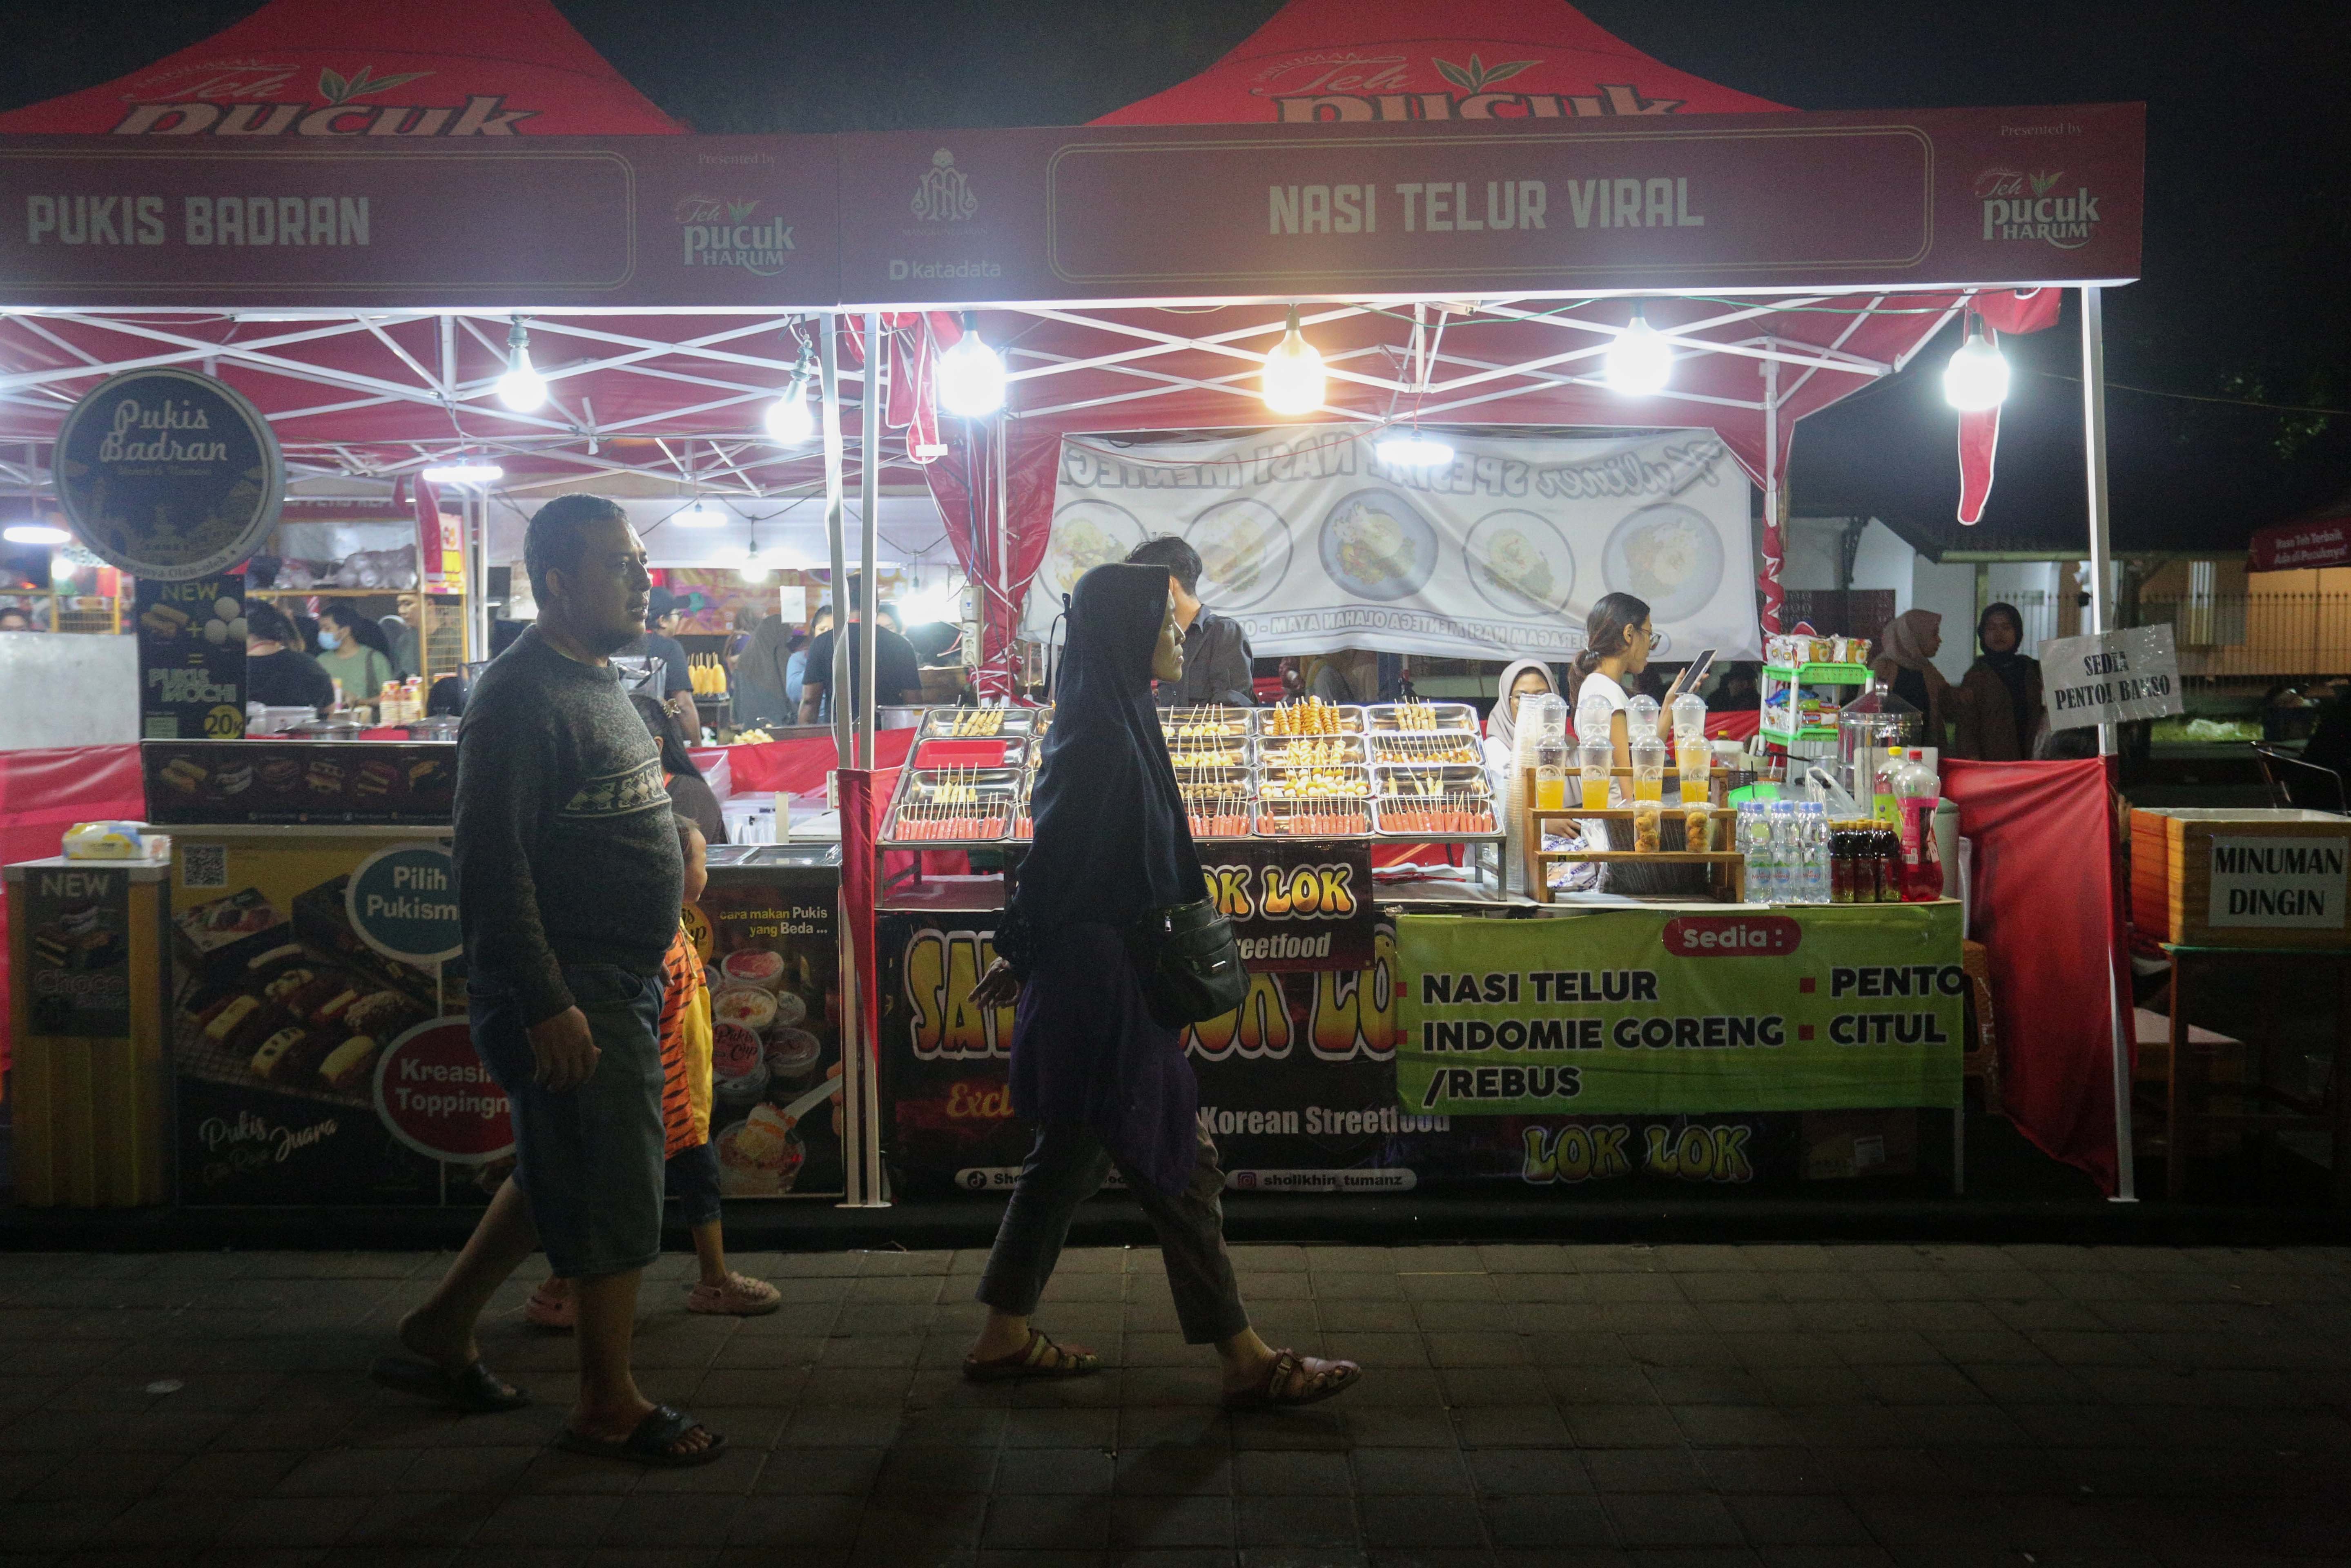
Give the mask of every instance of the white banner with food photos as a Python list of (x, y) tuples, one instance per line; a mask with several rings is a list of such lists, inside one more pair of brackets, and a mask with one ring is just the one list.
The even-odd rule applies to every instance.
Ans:
[(1240, 622), (1259, 657), (1324, 653), (1340, 648), (1484, 659), (1533, 656), (1562, 662), (1580, 651), (1593, 602), (1614, 591), (1648, 601), (1664, 660), (1687, 658), (1708, 647), (1727, 660), (1761, 657), (1750, 558), (1750, 482), (1713, 433), (1687, 431), (1594, 439), (1466, 438), (1445, 434), (1455, 454), (1447, 464), (1411, 467), (1380, 462), (1373, 435), (1322, 425), (1213, 441), (1123, 444), (1102, 436), (1063, 440), (1050, 539), (1025, 606), (1024, 636), (1045, 641), (1074, 581), (1093, 565), (1118, 560), (1148, 538), (1175, 534), (1192, 543), (1205, 563), (1200, 595), (1209, 607)]

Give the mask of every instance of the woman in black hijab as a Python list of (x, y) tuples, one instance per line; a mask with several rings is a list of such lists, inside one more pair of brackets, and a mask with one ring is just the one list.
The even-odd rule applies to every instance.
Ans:
[(2038, 661), (2020, 652), (2024, 625), (2019, 610), (2004, 601), (1989, 604), (1979, 618), (1978, 637), (1982, 654), (1966, 674), (1959, 690), (1959, 716), (1951, 748), (1956, 757), (1982, 760), (2008, 761), (2030, 759), (2045, 716), (2042, 672)]
[(1186, 1342), (1214, 1344), (1223, 1364), (1225, 1404), (1233, 1408), (1310, 1404), (1343, 1391), (1362, 1375), (1354, 1363), (1317, 1360), (1268, 1346), (1249, 1325), (1223, 1240), (1219, 1196), (1224, 1183), (1214, 1144), (1196, 1124), (1197, 1086), (1177, 1032), (1151, 1019), (1126, 935), (1147, 912), (1199, 901), (1206, 889), (1152, 696), (1152, 679), (1179, 680), (1184, 655), (1164, 569), (1116, 563), (1087, 571), (1073, 593), (1056, 706), (1033, 795), (1034, 839), (996, 939), (999, 956), (971, 993), (974, 1004), (993, 1009), (1019, 998), (1010, 1075), (1015, 1109), (1039, 1127), (976, 1294), (991, 1312), (964, 1366), (973, 1381), (1080, 1376), (1098, 1371), (1101, 1359), (1086, 1349), (1059, 1346), (1028, 1322), (1055, 1264), (1073, 1213), (1116, 1166), (1157, 1232)]

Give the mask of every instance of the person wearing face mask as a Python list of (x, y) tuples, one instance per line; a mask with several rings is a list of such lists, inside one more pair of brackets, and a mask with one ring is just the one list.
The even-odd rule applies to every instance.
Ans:
[(1038, 1128), (976, 1292), (990, 1312), (963, 1366), (972, 1382), (1057, 1379), (1093, 1375), (1102, 1364), (1092, 1351), (1059, 1344), (1029, 1324), (1074, 1213), (1116, 1166), (1156, 1231), (1185, 1341), (1217, 1347), (1228, 1408), (1265, 1408), (1311, 1404), (1343, 1391), (1361, 1377), (1361, 1367), (1270, 1347), (1250, 1325), (1223, 1239), (1219, 1195), (1225, 1183), (1214, 1143), (1197, 1123), (1197, 1084), (1176, 1031), (1152, 1018), (1127, 936), (1149, 913), (1201, 899), (1204, 881), (1153, 701), (1152, 680), (1181, 681), (1185, 649), (1165, 565), (1118, 563), (1088, 570), (1073, 592), (1054, 716), (1033, 794), (1034, 839), (997, 933), (998, 957), (970, 994), (976, 1009), (1018, 1003), (1009, 1071), (1014, 1108)]
[(2010, 761), (2031, 758), (2036, 739), (2046, 721), (2042, 673), (2038, 661), (2021, 653), (2022, 624), (2021, 613), (2010, 603), (1993, 602), (1980, 615), (1978, 636), (1982, 653), (1967, 674), (1959, 688), (1958, 729), (1950, 750), (1955, 757), (1980, 760)]
[(373, 704), (377, 699), (385, 682), (395, 679), (392, 655), (384, 632), (375, 621), (340, 601), (330, 601), (320, 612), (318, 635), (320, 650), (317, 663), (340, 683), (346, 701), (354, 704)]

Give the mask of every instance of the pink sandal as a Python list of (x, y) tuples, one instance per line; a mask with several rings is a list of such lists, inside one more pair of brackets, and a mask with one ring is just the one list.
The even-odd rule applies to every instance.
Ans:
[(534, 1325), (553, 1331), (569, 1332), (576, 1329), (576, 1301), (570, 1294), (550, 1295), (543, 1286), (532, 1292), (524, 1304), (523, 1314), (526, 1321)]
[(688, 1312), (747, 1317), (773, 1313), (781, 1304), (780, 1291), (771, 1283), (730, 1271), (723, 1287), (699, 1282), (690, 1290), (686, 1304)]

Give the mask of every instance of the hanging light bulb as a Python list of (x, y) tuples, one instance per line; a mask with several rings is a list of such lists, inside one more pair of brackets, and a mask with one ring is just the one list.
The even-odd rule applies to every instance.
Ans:
[(1280, 414), (1301, 414), (1313, 412), (1323, 404), (1325, 385), (1322, 356), (1301, 335), (1296, 307), (1289, 308), (1285, 334), (1266, 358), (1262, 378), (1262, 397), (1270, 411)]
[(1608, 350), (1604, 361), (1604, 376), (1611, 388), (1622, 395), (1638, 397), (1652, 396), (1665, 390), (1670, 378), (1673, 354), (1670, 344), (1646, 321), (1644, 306), (1635, 302), (1631, 321)]
[(498, 465), (465, 456), (451, 462), (427, 466), (422, 470), (422, 478), (433, 484), (492, 485), (503, 479), (503, 468)]
[(512, 318), (507, 343), (509, 354), (507, 369), (497, 382), (496, 391), (500, 401), (507, 409), (518, 413), (533, 413), (544, 405), (547, 398), (546, 382), (534, 367), (528, 347), (528, 336), (519, 317)]
[(691, 528), (707, 528), (723, 527), (729, 519), (722, 510), (710, 507), (697, 496), (688, 506), (674, 516), (674, 519), (680, 527)]
[(1374, 455), (1381, 463), (1391, 467), (1416, 468), (1432, 467), (1450, 464), (1456, 450), (1447, 442), (1423, 434), (1413, 426), (1401, 429), (1390, 429), (1374, 442)]
[(2010, 366), (1999, 350), (1980, 329), (1980, 319), (1970, 313), (1963, 344), (1956, 350), (1944, 370), (1942, 383), (1946, 401), (1960, 412), (1978, 412), (1997, 407), (2003, 402), (2009, 390)]
[(804, 444), (812, 438), (816, 428), (811, 392), (817, 380), (810, 352), (803, 343), (797, 365), (782, 395), (766, 411), (765, 424), (768, 436), (778, 444), (789, 446)]
[(965, 418), (986, 418), (1003, 407), (1006, 396), (1006, 366), (1001, 357), (978, 336), (970, 312), (962, 317), (963, 336), (936, 361), (936, 393), (938, 405), (946, 412)]
[(804, 444), (812, 438), (815, 429), (815, 418), (809, 400), (806, 381), (796, 374), (790, 386), (767, 411), (765, 424), (769, 437), (779, 444), (791, 446)]
[(757, 542), (754, 538), (747, 547), (742, 563), (739, 569), (739, 576), (744, 582), (750, 585), (760, 585), (768, 581), (772, 574), (772, 569), (758, 554)]

